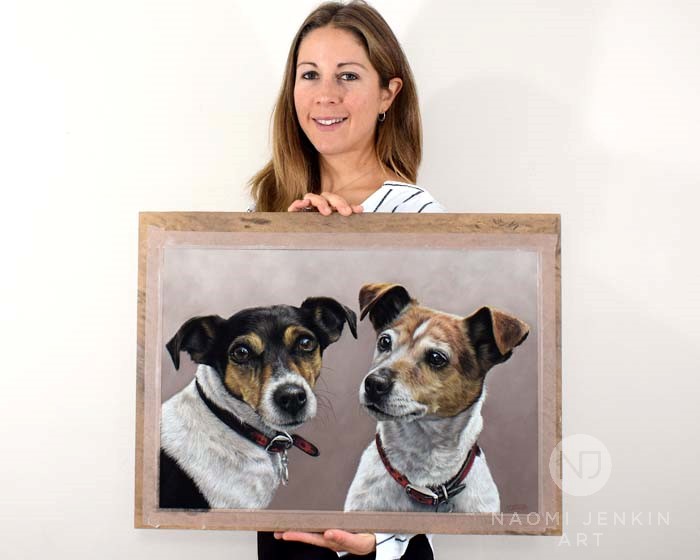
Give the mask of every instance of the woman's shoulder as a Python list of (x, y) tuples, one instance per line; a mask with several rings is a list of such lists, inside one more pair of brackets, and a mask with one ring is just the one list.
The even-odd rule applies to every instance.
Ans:
[(393, 180), (384, 182), (380, 188), (364, 201), (362, 205), (365, 212), (373, 212), (428, 213), (445, 212), (445, 210), (424, 187), (408, 183)]

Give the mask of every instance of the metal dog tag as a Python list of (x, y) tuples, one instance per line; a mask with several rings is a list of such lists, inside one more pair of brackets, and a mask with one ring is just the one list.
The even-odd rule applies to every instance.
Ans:
[(454, 510), (454, 506), (452, 503), (448, 502), (441, 502), (443, 501), (439, 502), (436, 508), (436, 512), (448, 513), (452, 513)]
[(280, 461), (280, 471), (282, 484), (285, 486), (288, 484), (289, 477), (288, 468), (288, 459), (287, 452), (286, 450), (279, 453)]

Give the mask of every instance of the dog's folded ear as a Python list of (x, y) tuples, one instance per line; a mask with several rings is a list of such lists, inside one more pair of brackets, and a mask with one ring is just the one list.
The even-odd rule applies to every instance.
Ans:
[(302, 304), (300, 308), (309, 312), (312, 320), (315, 324), (319, 335), (321, 347), (324, 348), (330, 344), (335, 342), (340, 338), (345, 322), (347, 322), (353, 337), (357, 339), (357, 321), (356, 314), (350, 309), (332, 298), (324, 297), (309, 297)]
[(204, 358), (213, 345), (214, 340), (220, 327), (227, 322), (224, 319), (216, 315), (196, 317), (190, 319), (183, 324), (175, 335), (166, 345), (168, 351), (177, 370), (180, 364), (180, 351), (187, 351), (194, 362), (199, 363), (203, 363)]
[(360, 319), (362, 320), (368, 313), (371, 322), (376, 331), (380, 331), (400, 314), (406, 306), (416, 302), (411, 297), (403, 286), (397, 284), (383, 283), (365, 284), (360, 290), (359, 299), (361, 314)]
[(470, 339), (476, 352), (478, 359), (485, 371), (497, 364), (506, 361), (511, 357), (513, 349), (523, 343), (529, 333), (528, 325), (514, 316), (490, 307), (483, 307), (465, 319), (466, 328)]

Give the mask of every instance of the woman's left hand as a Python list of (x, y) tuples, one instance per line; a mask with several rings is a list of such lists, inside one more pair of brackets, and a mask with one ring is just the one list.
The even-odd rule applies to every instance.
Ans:
[(342, 197), (336, 194), (328, 192), (322, 192), (321, 194), (307, 193), (303, 199), (295, 200), (288, 208), (288, 212), (296, 212), (316, 209), (320, 213), (327, 216), (336, 211), (344, 216), (349, 216), (355, 213), (362, 213), (363, 209), (362, 205), (351, 205)]
[(283, 533), (277, 532), (274, 534), (275, 538), (287, 541), (296, 541), (322, 547), (328, 548), (336, 552), (347, 552), (357, 555), (365, 555), (370, 553), (376, 549), (376, 539), (374, 534), (366, 533), (359, 533), (357, 534), (335, 529), (331, 529), (321, 533), (309, 533), (292, 531), (288, 531)]

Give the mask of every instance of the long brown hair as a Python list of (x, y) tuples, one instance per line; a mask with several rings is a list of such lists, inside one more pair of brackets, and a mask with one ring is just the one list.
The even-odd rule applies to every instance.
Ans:
[(421, 120), (416, 89), (411, 69), (400, 45), (387, 23), (377, 11), (362, 0), (354, 0), (346, 4), (339, 2), (326, 2), (317, 7), (306, 19), (295, 36), (290, 47), (283, 81), (274, 110), (272, 122), (272, 159), (250, 181), (251, 192), (258, 211), (285, 211), (292, 202), (308, 192), (319, 193), (321, 185), (320, 170), (317, 152), (302, 130), (297, 119), (294, 102), (294, 91), (298, 51), (302, 40), (311, 31), (328, 25), (353, 33), (363, 44), (371, 63), (379, 75), (381, 87), (386, 88), (391, 78), (398, 77), (404, 82), (383, 123), (378, 123), (375, 145), (376, 154), (380, 163), (407, 182), (415, 183), (422, 152)]

